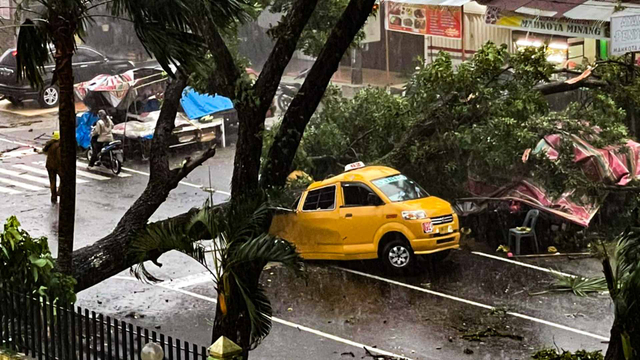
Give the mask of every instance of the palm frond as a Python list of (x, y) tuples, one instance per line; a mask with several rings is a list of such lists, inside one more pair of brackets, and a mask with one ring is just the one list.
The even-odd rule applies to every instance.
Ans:
[(255, 349), (260, 343), (269, 334), (272, 327), (272, 306), (263, 288), (259, 285), (254, 288), (250, 288), (245, 285), (235, 273), (233, 276), (243, 298), (244, 305), (245, 304), (251, 325), (250, 340), (250, 349)]
[(128, 17), (133, 23), (136, 34), (149, 54), (154, 55), (158, 62), (168, 73), (173, 74), (170, 68), (170, 64), (176, 65), (180, 64), (190, 68), (204, 61), (205, 49), (202, 34), (197, 33), (196, 21), (204, 21), (211, 22), (224, 29), (230, 24), (244, 21), (248, 18), (247, 13), (248, 7), (254, 5), (248, 0), (161, 0), (155, 1), (115, 0), (108, 5), (113, 16)]
[(572, 291), (576, 296), (586, 297), (589, 293), (598, 292), (603, 292), (608, 290), (606, 278), (602, 277), (594, 278), (576, 277), (572, 277), (556, 274), (555, 273), (556, 279), (549, 288), (550, 289), (544, 291), (530, 294), (531, 295), (539, 295), (554, 292), (565, 292)]
[(48, 45), (49, 37), (47, 31), (40, 23), (36, 24), (31, 20), (27, 18), (20, 27), (17, 42), (16, 66), (17, 70), (17, 78), (19, 82), (26, 78), (32, 86), (38, 88), (43, 86), (42, 74), (44, 70), (44, 66), (49, 60), (50, 52)]
[(162, 280), (155, 277), (145, 268), (145, 262), (148, 258), (155, 262), (160, 255), (171, 250), (177, 250), (191, 257), (208, 269), (206, 258), (206, 249), (195, 239), (190, 237), (184, 226), (175, 222), (170, 221), (168, 222), (150, 224), (143, 230), (139, 234), (136, 239), (131, 244), (129, 250), (129, 254), (137, 259), (137, 265), (131, 268), (131, 272), (138, 280), (149, 282), (158, 282)]
[(243, 268), (250, 264), (266, 264), (270, 262), (274, 262), (282, 264), (287, 268), (293, 270), (298, 276), (304, 276), (304, 263), (302, 258), (296, 250), (295, 246), (287, 241), (268, 234), (262, 234), (250, 240), (237, 246), (230, 250), (227, 266), (234, 269)]
[(630, 274), (634, 272), (640, 264), (640, 228), (629, 228), (624, 233), (619, 236), (617, 243), (615, 255), (616, 269), (616, 275), (621, 276), (624, 274)]
[(225, 225), (224, 231), (227, 235), (230, 242), (242, 242), (260, 235), (266, 231), (270, 217), (270, 210), (260, 199), (254, 200), (247, 199), (247, 201), (239, 201), (228, 207), (223, 215), (225, 219), (224, 223)]

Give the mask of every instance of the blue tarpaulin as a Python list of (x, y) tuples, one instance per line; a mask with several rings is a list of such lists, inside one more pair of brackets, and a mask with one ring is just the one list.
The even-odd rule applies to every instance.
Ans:
[(78, 145), (86, 150), (89, 146), (91, 141), (90, 136), (92, 126), (96, 123), (99, 119), (97, 115), (90, 112), (84, 112), (76, 116), (76, 140)]
[(196, 119), (221, 111), (233, 109), (233, 104), (230, 99), (219, 95), (213, 96), (198, 93), (190, 87), (185, 89), (185, 90), (181, 99), (181, 104), (189, 119)]

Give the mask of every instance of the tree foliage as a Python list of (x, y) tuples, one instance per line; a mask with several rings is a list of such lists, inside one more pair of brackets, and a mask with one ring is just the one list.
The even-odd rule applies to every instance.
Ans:
[[(493, 184), (503, 185), (525, 178), (535, 180), (555, 194), (559, 194), (570, 188), (578, 188), (577, 197), (585, 194), (594, 195), (599, 186), (588, 178), (574, 161), (571, 136), (576, 135), (598, 146), (620, 143), (627, 134), (623, 121), (625, 113), (615, 101), (604, 94), (598, 94), (585, 103), (572, 105), (564, 112), (551, 112), (546, 99), (532, 88), (537, 84), (550, 80), (554, 68), (546, 60), (543, 49), (527, 48), (515, 54), (509, 54), (506, 47), (487, 43), (467, 62), (455, 67), (448, 54), (442, 53), (430, 64), (419, 64), (406, 87), (406, 96), (392, 96), (379, 89), (364, 89), (352, 99), (346, 99), (337, 94), (328, 93), (323, 102), (324, 108), (314, 116), (302, 142), (298, 163), (319, 178), (340, 169), (339, 164), (355, 160), (392, 165), (428, 187), (431, 193), (450, 198), (468, 195), (467, 182), (470, 178)], [(545, 154), (533, 154), (525, 164), (521, 159), (526, 149), (534, 149), (544, 135), (560, 134), (565, 140), (558, 161), (550, 161)], [(329, 153), (330, 166), (318, 161), (327, 159)]]
[[(130, 253), (139, 259), (139, 264), (131, 270), (137, 278), (150, 281), (161, 281), (147, 270), (144, 262), (147, 258), (173, 249), (183, 252), (196, 260), (208, 270), (214, 279), (218, 296), (218, 309), (221, 315), (216, 314), (215, 322), (227, 325), (222, 327), (236, 332), (245, 350), (253, 349), (269, 334), (271, 327), (272, 308), (264, 289), (259, 282), (260, 275), (268, 262), (279, 263), (292, 270), (299, 275), (304, 275), (303, 261), (293, 244), (265, 233), (270, 220), (270, 209), (258, 199), (243, 199), (243, 201), (235, 201), (223, 207), (213, 207), (209, 201), (202, 209), (195, 213), (187, 224), (172, 222), (148, 226), (132, 244)], [(199, 240), (211, 240), (211, 248), (205, 247)], [(211, 259), (204, 255), (211, 252)], [(244, 328), (245, 324), (248, 331), (245, 335)]]
[(640, 354), (640, 312), (638, 300), (640, 296), (640, 228), (630, 228), (615, 239), (617, 243), (613, 256), (605, 258), (603, 262), (604, 273), (615, 310), (615, 317), (612, 332), (612, 341), (607, 356), (608, 360), (616, 350), (618, 358), (637, 359)]
[(60, 300), (66, 303), (75, 303), (75, 294), (73, 290), (76, 281), (71, 277), (62, 274), (56, 271), (55, 262), (51, 254), (46, 237), (34, 238), (21, 228), (18, 220), (15, 216), (11, 216), (5, 221), (3, 230), (0, 234), (0, 281), (0, 287), (9, 286), (12, 290), (33, 292), (54, 300)]
[[(331, 31), (349, 2), (349, 0), (326, 0), (319, 1), (313, 15), (310, 19), (301, 35), (298, 45), (298, 49), (306, 55), (311, 56), (316, 56), (319, 54), (327, 40)], [(274, 0), (265, 2), (270, 4), (269, 11), (273, 13), (286, 13), (290, 11), (293, 4), (293, 0)], [(283, 28), (279, 25), (277, 25), (268, 31), (272, 37), (278, 37), (282, 35)], [(365, 36), (364, 31), (360, 29), (354, 40), (353, 45), (358, 44)]]

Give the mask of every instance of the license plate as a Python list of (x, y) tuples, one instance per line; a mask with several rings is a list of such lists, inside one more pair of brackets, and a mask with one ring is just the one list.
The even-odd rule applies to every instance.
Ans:
[(433, 223), (430, 221), (426, 222), (423, 222), (422, 225), (422, 229), (424, 233), (432, 233), (433, 231)]

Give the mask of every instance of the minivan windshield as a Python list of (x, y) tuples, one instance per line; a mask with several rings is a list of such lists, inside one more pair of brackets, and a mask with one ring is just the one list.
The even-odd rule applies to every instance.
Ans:
[(414, 181), (401, 174), (400, 174), (374, 180), (371, 182), (379, 189), (393, 202), (397, 202), (411, 200), (428, 197), (431, 196)]

